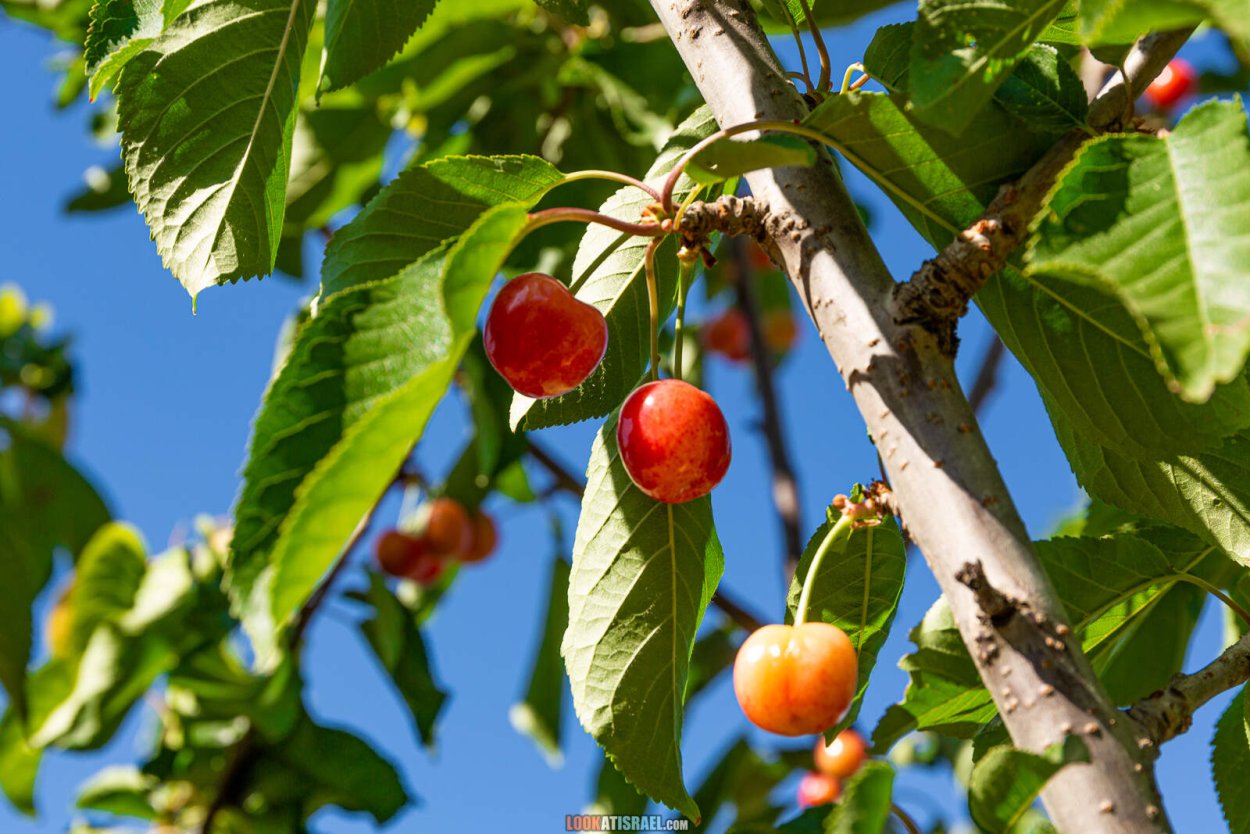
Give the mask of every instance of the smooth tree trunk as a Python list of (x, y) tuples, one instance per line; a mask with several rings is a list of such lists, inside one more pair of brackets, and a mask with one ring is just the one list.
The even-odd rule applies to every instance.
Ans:
[[(1152, 753), (1133, 723), (1111, 703), (1081, 651), (1054, 590), (1036, 558), (1025, 529), (954, 372), (952, 360), (919, 328), (896, 325), (892, 308), (893, 281), (837, 174), (827, 160), (814, 169), (787, 168), (748, 175), (752, 195), (771, 206), (770, 245), (786, 268), (879, 449), (903, 519), (937, 579), (961, 633), (1017, 747), (1037, 753), (1075, 733), (1089, 745), (1090, 763), (1066, 766), (1046, 787), (1042, 797), (1055, 825), (1066, 834), (1170, 831), (1153, 778)], [(805, 117), (808, 108), (784, 75), (746, 0), (651, 0), (657, 13), (722, 128), (758, 119), (795, 120)]]

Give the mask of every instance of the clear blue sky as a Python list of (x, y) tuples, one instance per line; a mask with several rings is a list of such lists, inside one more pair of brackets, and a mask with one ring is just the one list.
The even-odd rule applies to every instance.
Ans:
[[(59, 47), (42, 34), (0, 18), (0, 77), (8, 78), (0, 154), (5, 162), (0, 221), (0, 283), (15, 282), (55, 307), (58, 329), (74, 333), (80, 392), (73, 418), (72, 455), (104, 488), (117, 515), (138, 525), (156, 550), (187, 527), (196, 513), (228, 513), (235, 495), (249, 427), (268, 376), (274, 341), (283, 318), (315, 287), (275, 278), (206, 291), (193, 318), (187, 294), (162, 267), (139, 215), (129, 206), (105, 215), (66, 217), (60, 207), (90, 164), (113, 165), (118, 150), (93, 145), (85, 130), (90, 111), (83, 105), (58, 113), (53, 106), (54, 77), (44, 69)], [(508, 711), (523, 689), (542, 611), (551, 549), (546, 511), (501, 503), (494, 507), (503, 528), (502, 548), (490, 564), (466, 572), (431, 623), (427, 637), (441, 681), (454, 694), (441, 723), (439, 748), (433, 756), (418, 748), (401, 705), (380, 676), (353, 623), (354, 611), (343, 602), (329, 607), (310, 633), (307, 698), (319, 719), (353, 728), (399, 765), (421, 804), (393, 821), (391, 832), (556, 831), (590, 799), (599, 753), (567, 709), (565, 763), (554, 771), (508, 722)], [(729, 417), (735, 440), (734, 465), (713, 499), (720, 535), (727, 549), (725, 585), (767, 618), (781, 618), (783, 595), (777, 530), (769, 498), (766, 450), (752, 426), (759, 416), (749, 372), (713, 361), (707, 382)], [(788, 435), (799, 475), (806, 531), (811, 532), (832, 495), (878, 472), (862, 423), (809, 322), (804, 322), (801, 345), (779, 374)], [(1032, 532), (1039, 537), (1081, 498), (1029, 377), (1010, 360), (984, 418), (985, 432)], [(139, 761), (147, 748), (152, 715), (141, 708), (114, 744), (97, 755), (52, 754), (46, 761), (38, 790), (39, 821), (19, 817), (0, 799), (0, 832), (64, 832), (77, 785), (105, 762)], [(1181, 833), (1225, 830), (1209, 778), (1209, 739), (1226, 697), (1202, 710), (1191, 732), (1165, 746), (1160, 771), (1168, 810)], [(937, 596), (936, 586), (922, 563), (914, 560), (894, 634), (883, 653), (862, 718), (865, 729), (902, 693), (907, 678), (893, 664), (909, 647), (905, 634)], [(697, 783), (717, 751), (747, 729), (726, 677), (692, 710), (686, 732), (687, 780)], [(909, 274), (930, 252), (883, 197), (854, 171), (847, 179), (875, 216), (874, 235), (896, 277)], [(441, 473), (467, 435), (460, 403), (442, 406), (418, 452), (425, 470)], [(947, 775), (908, 774), (899, 783), (897, 800), (924, 822), (935, 808), (956, 809), (960, 803)], [(911, 15), (906, 7), (879, 14), (833, 38), (831, 48), (839, 65), (858, 59), (876, 26)], [(595, 425), (547, 431), (543, 439), (575, 469), (583, 469)], [(1189, 668), (1218, 652), (1221, 612), (1208, 607)], [(988, 336), (983, 322), (974, 315), (964, 325), (961, 370), (968, 374)], [(333, 834), (373, 830), (367, 819), (325, 811), (314, 820), (317, 830)], [(576, 506), (561, 504), (569, 532), (575, 525)], [(1199, 43), (1189, 53), (1198, 64), (1212, 52)]]

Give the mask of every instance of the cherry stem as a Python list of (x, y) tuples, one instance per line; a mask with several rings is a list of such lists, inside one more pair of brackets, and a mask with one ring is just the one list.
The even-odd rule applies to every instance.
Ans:
[(897, 804), (892, 802), (891, 807), (892, 812), (906, 831), (910, 834), (921, 834), (921, 829), (912, 817)]
[(790, 74), (802, 78), (806, 86), (809, 93), (816, 89), (816, 85), (811, 78), (804, 44), (796, 22), (788, 15), (787, 15), (792, 35), (794, 38), (797, 46), (802, 67), (802, 72)]
[(675, 327), (675, 338), (673, 352), (673, 376), (679, 380), (683, 378), (683, 347), (685, 326), (684, 322), (687, 297), (697, 258), (697, 253), (683, 248), (678, 255), (679, 265), (678, 288)]
[(814, 18), (808, 0), (800, 0), (804, 13), (818, 51), (821, 67), (820, 76), (816, 86), (818, 92), (828, 92), (831, 88), (831, 65), (828, 50), (817, 22)]
[(799, 626), (806, 622), (813, 586), (825, 556), (832, 546), (844, 533), (849, 533), (852, 528), (853, 520), (849, 515), (843, 514), (831, 528), (819, 546), (810, 564), (806, 575), (796, 611), (794, 625)]
[(679, 180), (693, 158), (715, 142), (741, 134), (754, 131), (773, 131), (787, 133), (820, 142), (824, 146), (832, 144), (831, 138), (821, 132), (796, 123), (778, 120), (757, 120), (724, 128), (710, 135), (687, 151), (669, 174), (661, 191), (661, 203), (667, 212), (673, 213), (673, 193)]
[(575, 172), (567, 175), (558, 185), (580, 181), (593, 180), (600, 180), (611, 181), (634, 187), (646, 193), (656, 200), (660, 200), (660, 195), (658, 191), (643, 181), (625, 174), (611, 171), (594, 169)]
[[(843, 95), (852, 89), (857, 89), (865, 83), (869, 77), (866, 72), (864, 65), (859, 62), (850, 64), (845, 72), (840, 91)], [(857, 70), (865, 75), (855, 83), (857, 85), (852, 85), (851, 81), (853, 76)]]
[(1186, 582), (1200, 588), (1220, 600), (1229, 610), (1243, 621), (1246, 625), (1250, 627), (1250, 613), (1217, 587), (1199, 577), (1189, 574), (1182, 574), (1177, 580)]
[(653, 381), (658, 380), (660, 367), (659, 334), (660, 317), (658, 292), (655, 262), (655, 254), (662, 240), (658, 238), (648, 244), (645, 254), (645, 266), (650, 314), (650, 323), (651, 377)]
[(573, 207), (559, 207), (540, 211), (529, 214), (529, 221), (518, 237), (518, 241), (530, 233), (545, 226), (563, 222), (596, 223), (632, 235), (657, 238), (668, 233), (658, 224), (653, 223), (645, 224), (628, 222), (591, 210)]

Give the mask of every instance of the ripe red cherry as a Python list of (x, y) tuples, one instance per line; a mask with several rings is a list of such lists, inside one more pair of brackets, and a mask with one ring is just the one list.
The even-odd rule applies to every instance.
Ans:
[(823, 732), (841, 719), (854, 697), (857, 680), (857, 663), (855, 651), (848, 636), (834, 625), (821, 622), (808, 622), (797, 626), (775, 624), (762, 627), (749, 636), (737, 653), (734, 668), (734, 688), (740, 705), (749, 720), (761, 728), (780, 735), (797, 736)]
[(467, 511), (457, 500), (444, 497), (431, 501), (427, 508), (423, 536), (430, 550), (439, 555), (458, 555), (469, 550), (473, 542), (473, 524)]
[(817, 770), (832, 777), (840, 779), (848, 778), (857, 772), (867, 758), (867, 745), (863, 737), (853, 729), (843, 730), (831, 743), (826, 745), (823, 737), (817, 740), (814, 751), (814, 762)]
[(713, 398), (703, 391), (683, 381), (668, 379), (645, 384), (631, 393), (622, 406), (617, 429), (617, 441), (622, 461), (632, 481), (648, 496), (669, 504), (683, 503), (707, 494), (723, 479), (731, 459), (730, 435), (723, 415)]
[(447, 565), (447, 557), (434, 552), (428, 549), (424, 549), (412, 564), (407, 572), (406, 577), (423, 586), (433, 585), (442, 575)]
[(819, 772), (808, 772), (803, 777), (798, 787), (797, 794), (797, 801), (800, 806), (806, 808), (817, 807), (833, 803), (841, 796), (841, 787), (839, 781), (835, 778)]
[(470, 547), (460, 554), (460, 561), (467, 563), (475, 563), (486, 559), (496, 548), (498, 539), (497, 528), (490, 516), (478, 510), (473, 516), (472, 523), (472, 541)]
[(491, 363), (515, 391), (533, 398), (554, 397), (578, 387), (598, 366), (606, 351), (608, 330), (604, 317), (597, 309), (576, 299), (562, 283), (546, 274), (528, 273), (512, 279), (500, 291), (488, 315), (483, 335), (485, 351)]
[(1197, 73), (1189, 63), (1179, 58), (1174, 58), (1147, 88), (1145, 95), (1148, 101), (1158, 110), (1167, 111), (1195, 92), (1197, 87)]
[(377, 541), (375, 547), (375, 555), (380, 568), (387, 574), (398, 577), (407, 577), (414, 565), (428, 549), (422, 540), (397, 530), (393, 529), (385, 532)]
[(750, 355), (751, 337), (747, 319), (739, 309), (731, 308), (707, 323), (701, 331), (702, 343), (708, 352), (717, 353), (733, 361), (743, 361)]

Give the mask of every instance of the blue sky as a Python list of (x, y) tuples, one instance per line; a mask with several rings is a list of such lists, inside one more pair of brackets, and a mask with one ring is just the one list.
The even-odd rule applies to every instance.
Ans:
[[(80, 392), (73, 416), (71, 453), (105, 490), (117, 515), (141, 527), (155, 550), (187, 529), (196, 513), (228, 513), (235, 495), (250, 424), (269, 374), (273, 346), (282, 321), (314, 287), (276, 278), (206, 291), (196, 316), (181, 286), (163, 269), (140, 216), (129, 206), (104, 215), (66, 217), (60, 207), (90, 164), (112, 165), (118, 151), (90, 142), (85, 105), (60, 113), (53, 106), (54, 77), (44, 69), (59, 48), (43, 34), (0, 18), (0, 76), (9, 78), (0, 158), (7, 159), (0, 215), (0, 283), (18, 282), (32, 298), (53, 304), (57, 329), (74, 333)], [(333, 603), (311, 628), (306, 699), (321, 720), (355, 729), (398, 765), (422, 804), (398, 817), (388, 830), (454, 832), (563, 830), (563, 815), (580, 811), (589, 799), (600, 755), (567, 709), (565, 762), (555, 770), (508, 724), (508, 710), (522, 692), (540, 622), (552, 549), (546, 510), (499, 503), (494, 508), (502, 527), (502, 547), (491, 563), (465, 572), (429, 626), (428, 640), (440, 678), (452, 693), (434, 755), (419, 749), (401, 705), (379, 674), (353, 623), (357, 613), (345, 603)], [(780, 543), (769, 497), (766, 451), (754, 427), (759, 413), (749, 372), (713, 359), (706, 380), (729, 418), (735, 441), (735, 461), (713, 500), (720, 536), (726, 544), (726, 586), (768, 619), (782, 615)], [(878, 467), (861, 420), (809, 322), (804, 322), (800, 347), (779, 373), (786, 427), (800, 483), (806, 536), (814, 528), (833, 494), (874, 476)], [(1010, 360), (983, 419), (988, 440), (1032, 532), (1039, 537), (1081, 498), (1029, 377)], [(96, 755), (50, 755), (40, 778), (38, 821), (21, 818), (0, 800), (0, 832), (61, 832), (68, 828), (76, 786), (104, 763), (139, 760), (148, 746), (151, 714), (140, 708), (114, 744)], [(1191, 732), (1165, 747), (1159, 770), (1169, 814), (1182, 833), (1224, 830), (1209, 775), (1208, 741), (1227, 696), (1202, 710)], [(921, 560), (910, 565), (902, 609), (869, 691), (862, 724), (869, 729), (887, 705), (900, 697), (907, 678), (893, 664), (907, 649), (906, 633), (937, 596), (936, 586)], [(725, 678), (692, 710), (685, 735), (688, 781), (696, 784), (717, 752), (747, 729)], [(859, 175), (848, 173), (852, 191), (873, 210), (875, 238), (896, 278), (908, 275), (931, 252), (883, 197)], [(467, 435), (462, 404), (451, 400), (439, 410), (417, 453), (426, 472), (442, 473)], [(899, 783), (897, 800), (923, 821), (936, 809), (957, 810), (961, 801), (946, 775), (908, 774)], [(888, 11), (837, 34), (829, 45), (838, 65), (856, 60), (877, 25), (905, 17), (906, 9)], [(576, 470), (583, 469), (596, 426), (585, 424), (546, 432), (542, 439)], [(1208, 607), (1189, 669), (1218, 652), (1222, 612)], [(971, 373), (989, 332), (975, 313), (963, 326), (962, 373)], [(326, 811), (316, 818), (316, 830), (336, 834), (373, 830), (367, 819)], [(1199, 65), (1214, 53), (1200, 42), (1186, 52)], [(575, 526), (576, 505), (559, 499), (567, 530)], [(381, 518), (393, 518), (399, 507), (388, 505)], [(358, 570), (344, 586), (363, 583)]]

